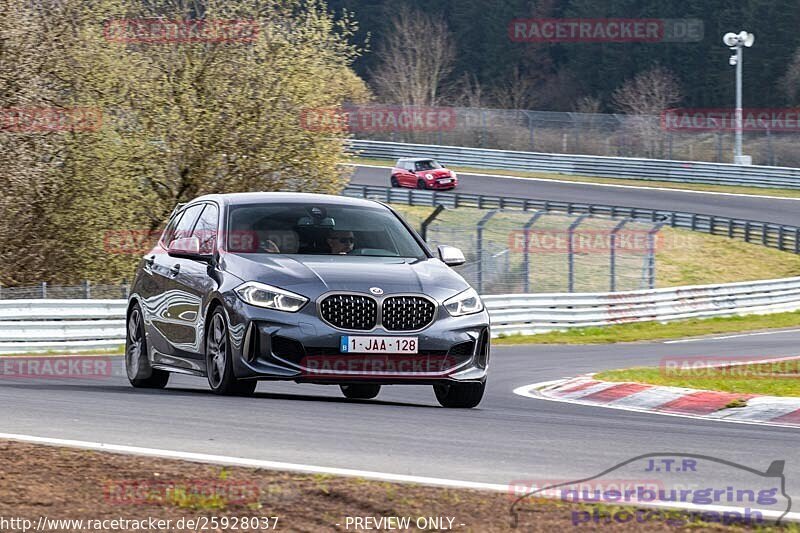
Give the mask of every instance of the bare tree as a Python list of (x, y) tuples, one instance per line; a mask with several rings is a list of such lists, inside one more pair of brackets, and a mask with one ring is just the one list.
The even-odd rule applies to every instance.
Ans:
[(577, 100), (573, 107), (573, 108), (576, 113), (587, 114), (595, 114), (599, 113), (602, 107), (602, 102), (597, 97), (591, 96), (584, 96)]
[(452, 91), (453, 95), (452, 100), (457, 104), (465, 107), (478, 108), (487, 107), (487, 96), (482, 84), (475, 74), (464, 73), (454, 86)]
[(384, 100), (403, 105), (431, 106), (439, 103), (445, 82), (452, 70), (456, 53), (454, 40), (444, 21), (405, 6), (400, 8), (392, 22), (388, 34), (376, 52), (381, 64), (369, 74), (377, 93)]
[(623, 113), (633, 115), (645, 115), (656, 116), (682, 100), (682, 94), (678, 80), (669, 70), (660, 66), (658, 66), (639, 74), (632, 79), (627, 81), (612, 94), (612, 103), (616, 109)]
[(682, 100), (682, 94), (679, 82), (675, 76), (668, 70), (659, 65), (649, 70), (641, 73), (632, 79), (627, 81), (612, 94), (612, 104), (617, 110), (630, 116), (626, 124), (634, 137), (642, 142), (648, 157), (662, 157), (664, 150), (660, 116), (665, 111)]
[(502, 108), (509, 109), (531, 109), (535, 107), (538, 102), (536, 96), (535, 90), (538, 83), (542, 80), (526, 72), (519, 65), (515, 65), (503, 82), (496, 86), (493, 92), (494, 101)]
[(795, 53), (786, 73), (780, 80), (780, 84), (790, 104), (797, 102), (800, 97), (800, 47), (795, 52)]

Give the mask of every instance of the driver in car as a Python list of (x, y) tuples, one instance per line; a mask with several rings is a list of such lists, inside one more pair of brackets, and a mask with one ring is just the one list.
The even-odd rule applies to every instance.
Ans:
[(328, 235), (326, 239), (332, 255), (346, 255), (353, 251), (354, 247), (354, 235), (352, 231), (339, 231), (333, 230)]

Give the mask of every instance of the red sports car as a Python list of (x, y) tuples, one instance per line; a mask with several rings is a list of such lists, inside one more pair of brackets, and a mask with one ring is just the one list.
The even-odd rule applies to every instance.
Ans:
[(391, 187), (408, 187), (422, 189), (452, 189), (456, 187), (459, 181), (455, 172), (446, 168), (434, 159), (430, 158), (407, 158), (398, 160), (391, 173)]

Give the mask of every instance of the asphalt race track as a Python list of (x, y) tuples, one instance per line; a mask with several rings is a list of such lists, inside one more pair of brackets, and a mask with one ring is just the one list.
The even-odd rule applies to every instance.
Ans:
[[(481, 406), (472, 410), (440, 409), (429, 386), (386, 386), (375, 401), (345, 401), (337, 387), (261, 382), (253, 398), (218, 397), (211, 394), (204, 379), (173, 375), (166, 391), (133, 390), (125, 380), (121, 357), (114, 358), (115, 375), (102, 379), (0, 379), (0, 400), (6, 407), (0, 432), (266, 460), (505, 485), (516, 480), (579, 479), (592, 476), (634, 456), (649, 453), (692, 453), (709, 455), (764, 471), (773, 460), (786, 460), (786, 492), (800, 502), (800, 430), (647, 414), (531, 399), (514, 394), (514, 388), (600, 370), (629, 366), (657, 366), (664, 357), (757, 357), (797, 355), (800, 331), (784, 331), (755, 336), (740, 335), (725, 339), (705, 339), (692, 342), (585, 346), (530, 346), (493, 348), (487, 393)], [(794, 201), (539, 181), (529, 182), (463, 174), (461, 191), (513, 196), (664, 208), (800, 224), (800, 204)], [(387, 170), (359, 167), (352, 180), (358, 184), (387, 185)]]
[(487, 394), (479, 408), (471, 410), (447, 410), (437, 406), (430, 386), (386, 386), (375, 401), (346, 401), (336, 387), (261, 382), (253, 399), (212, 396), (203, 379), (174, 375), (166, 391), (133, 390), (122, 375), (122, 358), (115, 358), (116, 375), (105, 379), (36, 380), (0, 379), (0, 401), (7, 407), (2, 426), (2, 432), (213, 454), (323, 466), (501, 484), (515, 480), (578, 479), (595, 474), (636, 455), (659, 452), (705, 454), (763, 470), (775, 459), (786, 459), (787, 493), (800, 500), (800, 434), (794, 429), (728, 423), (629, 412), (525, 398), (512, 392), (516, 387), (602, 369), (636, 365), (658, 365), (661, 358), (673, 356), (784, 356), (798, 353), (798, 331), (678, 344), (631, 344), (611, 346), (554, 346), (498, 347), (493, 350)]
[[(705, 193), (624, 186), (542, 180), (512, 179), (474, 174), (459, 173), (459, 186), (457, 191), (470, 194), (501, 195), (511, 197), (545, 199), (549, 200), (671, 210), (793, 225), (800, 225), (800, 200), (751, 197), (740, 195)], [(357, 166), (351, 180), (351, 184), (364, 185), (389, 186), (389, 168)], [(770, 196), (770, 189), (763, 189), (762, 195)]]

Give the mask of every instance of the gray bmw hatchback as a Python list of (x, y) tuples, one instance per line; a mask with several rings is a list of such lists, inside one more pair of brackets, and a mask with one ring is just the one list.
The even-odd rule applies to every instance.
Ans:
[(284, 193), (245, 193), (203, 196), (175, 209), (158, 243), (143, 258), (134, 279), (127, 314), (126, 371), (132, 386), (140, 388), (164, 388), (171, 372), (206, 377), (214, 393), (252, 395), (259, 380), (283, 380), (339, 386), (345, 398), (368, 399), (378, 396), (382, 385), (430, 384), (441, 406), (470, 408), (479, 405), (485, 389), (490, 349), (489, 317), (477, 292), (450, 267), (464, 263), (464, 255), (456, 248), (440, 245), (435, 255), (415, 231), (389, 206), (372, 201), (325, 195)]

